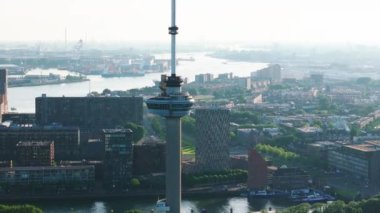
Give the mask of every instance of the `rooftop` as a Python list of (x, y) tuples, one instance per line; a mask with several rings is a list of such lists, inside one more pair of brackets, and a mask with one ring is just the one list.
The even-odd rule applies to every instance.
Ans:
[(380, 151), (380, 141), (367, 141), (366, 143), (354, 145), (347, 145), (346, 147), (356, 150), (364, 152), (376, 152)]
[(132, 130), (130, 129), (103, 129), (103, 131), (102, 129), (103, 133), (109, 134), (118, 133), (132, 133)]
[(55, 142), (52, 141), (21, 141), (17, 143), (17, 147), (23, 146), (21, 147), (37, 146), (49, 146), (53, 143)]
[(333, 146), (337, 146), (341, 145), (340, 146), (346, 142), (327, 141), (316, 141), (318, 142), (311, 143), (310, 146), (319, 147)]
[(45, 166), (27, 167), (12, 167), (0, 168), (0, 172), (17, 171), (30, 171), (49, 170), (76, 170), (94, 168), (94, 166), (92, 165), (81, 165), (79, 166)]
[(322, 132), (322, 129), (318, 127), (305, 127), (301, 128), (297, 128), (297, 130), (303, 133), (313, 133)]

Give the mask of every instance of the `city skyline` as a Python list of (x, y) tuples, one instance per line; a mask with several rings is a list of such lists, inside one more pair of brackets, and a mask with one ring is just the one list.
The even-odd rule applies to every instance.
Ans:
[[(182, 1), (178, 3), (180, 34), (179, 41), (231, 41), (264, 42), (334, 42), (342, 43), (349, 42), (371, 44), (380, 44), (380, 31), (375, 28), (376, 22), (380, 17), (376, 10), (377, 2), (369, 0), (359, 2), (351, 1), (313, 1), (307, 2), (296, 0), (281, 2), (273, 0), (262, 2), (257, 2), (245, 0), (231, 1), (195, 1)], [(83, 0), (79, 1), (56, 1), (38, 0), (34, 1), (16, 0), (4, 0), (0, 9), (1, 16), (0, 23), (4, 30), (0, 39), (1, 42), (12, 41), (41, 41), (46, 42), (65, 41), (65, 30), (68, 41), (77, 41), (83, 39), (90, 42), (129, 41), (167, 41), (167, 34), (166, 29), (170, 22), (168, 15), (169, 3), (149, 0), (136, 1), (132, 0), (126, 1), (114, 0), (107, 2)]]
[(0, 25), (4, 28), (0, 41), (0, 201), (6, 205), (29, 202), (47, 212), (117, 212), (134, 213), (151, 212), (184, 213), (231, 212), (285, 212), (321, 211), (331, 213), (339, 209), (343, 211), (368, 213), (377, 212), (380, 204), (380, 31), (375, 27), (380, 17), (378, 3), (371, 0), (356, 1), (300, 0), (277, 1), (227, 0), (158, 1), (152, 0), (65, 0), (3, 0), (0, 9)]

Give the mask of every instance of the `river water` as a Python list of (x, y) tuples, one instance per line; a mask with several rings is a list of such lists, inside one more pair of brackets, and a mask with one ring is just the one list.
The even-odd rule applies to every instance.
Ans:
[[(140, 88), (154, 85), (153, 80), (160, 80), (161, 73), (153, 73), (140, 77), (105, 78), (103, 78), (99, 75), (89, 76), (90, 81), (76, 83), (52, 85), (48, 85), (28, 87), (8, 88), (8, 96), (9, 108), (13, 107), (17, 109), (17, 112), (35, 112), (34, 106), (35, 98), (45, 94), (48, 96), (84, 96), (91, 91), (101, 92), (107, 88), (113, 90), (126, 90), (134, 88)], [(216, 76), (221, 73), (232, 72), (237, 76), (250, 76), (250, 72), (263, 68), (268, 65), (264, 63), (231, 62), (229, 62), (219, 59), (208, 57), (203, 53), (196, 53), (194, 54), (178, 54), (178, 58), (185, 58), (194, 57), (196, 61), (180, 61), (179, 65), (177, 68), (177, 74), (188, 79), (189, 81), (193, 81), (196, 74), (205, 73), (212, 73)], [(158, 55), (157, 58), (169, 58), (169, 55)], [(33, 73), (42, 73), (45, 71), (37, 70)]]
[[(157, 200), (155, 199), (131, 199), (126, 198), (124, 199), (100, 200), (76, 200), (54, 201), (42, 201), (29, 203), (37, 206), (42, 209), (46, 213), (66, 213), (70, 212), (74, 213), (108, 213), (112, 212), (117, 213), (122, 213), (126, 210), (135, 209), (141, 210), (145, 213), (149, 213), (154, 206)], [(262, 199), (258, 200), (252, 200), (248, 201), (248, 199), (244, 197), (221, 198), (217, 197), (212, 198), (198, 197), (200, 198), (183, 199), (181, 209), (181, 213), (190, 213), (192, 208), (197, 213), (201, 212), (202, 209), (207, 209), (208, 213), (229, 213), (232, 207), (234, 213), (248, 213), (252, 211), (259, 211), (263, 209), (275, 208), (276, 210), (280, 210), (292, 204), (288, 202), (279, 200), (266, 200)]]
[[(44, 94), (48, 96), (85, 96), (90, 91), (102, 92), (106, 88), (113, 90), (126, 90), (134, 88), (140, 88), (154, 85), (153, 80), (160, 80), (161, 73), (153, 73), (140, 77), (104, 78), (100, 76), (88, 76), (91, 81), (77, 83), (13, 88), (8, 88), (8, 96), (9, 108), (16, 108), (18, 112), (34, 112), (34, 106), (35, 98)], [(125, 210), (136, 208), (148, 212), (152, 209), (156, 201), (152, 199), (140, 199), (136, 200), (127, 199), (100, 200), (96, 201), (92, 200), (85, 200), (36, 202), (30, 203), (36, 205), (43, 209), (45, 213), (64, 213), (68, 212), (85, 213), (91, 213), (122, 212)], [(205, 73), (213, 73), (215, 77), (221, 73), (233, 72), (235, 76), (250, 76), (250, 73), (267, 66), (267, 64), (261, 63), (235, 62), (212, 58), (203, 53), (185, 54), (180, 53), (177, 57), (184, 58), (194, 57), (196, 61), (181, 61), (177, 69), (177, 74), (188, 79), (189, 81), (193, 81), (196, 74)], [(259, 210), (264, 208), (288, 206), (289, 204), (285, 202), (277, 202), (266, 200), (261, 200), (249, 201), (243, 197), (219, 198), (201, 198), (184, 199), (182, 205), (182, 212), (187, 213), (193, 209), (199, 213), (204, 207), (210, 213), (218, 213), (229, 212), (232, 207), (235, 213), (246, 213), (253, 210)], [(52, 71), (40, 70), (35, 70), (34, 73), (41, 74), (45, 74)], [(160, 55), (156, 58), (169, 58), (169, 55)], [(53, 70), (56, 75), (60, 71)], [(67, 75), (67, 72), (62, 73)]]

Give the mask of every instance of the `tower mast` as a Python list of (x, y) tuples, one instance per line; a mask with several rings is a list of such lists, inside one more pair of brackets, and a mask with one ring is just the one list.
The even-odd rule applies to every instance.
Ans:
[(169, 28), (169, 33), (171, 36), (171, 76), (162, 75), (161, 79), (160, 88), (163, 92), (159, 95), (145, 101), (150, 112), (166, 118), (166, 127), (167, 131), (166, 140), (166, 191), (165, 189), (167, 210), (171, 213), (180, 213), (181, 207), (181, 117), (188, 115), (194, 102), (193, 98), (187, 93), (181, 91), (182, 78), (176, 75), (176, 36), (178, 29), (176, 25), (176, 0), (171, 0), (171, 25)]
[(171, 36), (171, 73), (172, 75), (176, 75), (176, 36), (178, 29), (178, 28), (176, 25), (176, 0), (172, 0), (171, 5), (171, 27), (169, 27), (169, 33)]

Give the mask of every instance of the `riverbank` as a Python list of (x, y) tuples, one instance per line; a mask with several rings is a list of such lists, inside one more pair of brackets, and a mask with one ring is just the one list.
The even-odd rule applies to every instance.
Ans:
[(65, 80), (61, 80), (52, 82), (30, 82), (18, 83), (12, 84), (10, 81), (8, 86), (9, 88), (24, 87), (33, 87), (37, 86), (52, 85), (66, 84), (77, 83), (83, 82), (90, 81), (89, 79), (69, 79), (71, 80), (63, 79)]

